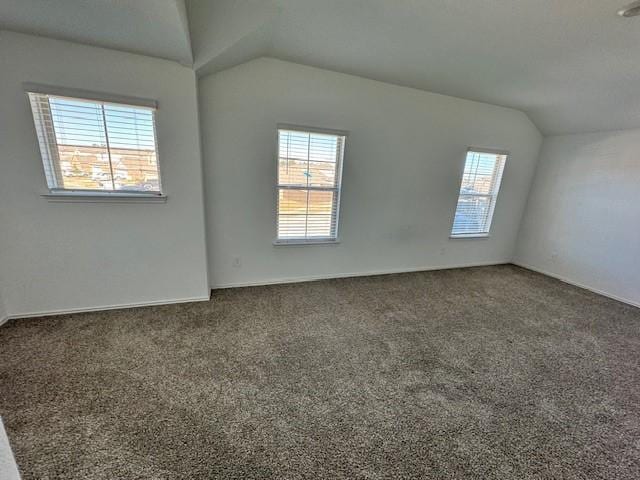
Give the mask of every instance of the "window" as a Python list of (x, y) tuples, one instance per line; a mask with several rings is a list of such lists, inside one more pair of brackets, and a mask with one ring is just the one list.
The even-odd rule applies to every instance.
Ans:
[(33, 92), (28, 91), (48, 187), (52, 193), (79, 192), (103, 192), (161, 194), (161, 184), (156, 149), (155, 126), (155, 108)]
[(502, 152), (495, 152), (470, 149), (467, 154), (455, 216), (451, 233), (452, 237), (479, 236), (488, 236), (506, 159), (509, 154)]
[(346, 135), (341, 133), (290, 128), (279, 128), (278, 133), (278, 170), (277, 243), (298, 243), (335, 242), (337, 238), (342, 165)]

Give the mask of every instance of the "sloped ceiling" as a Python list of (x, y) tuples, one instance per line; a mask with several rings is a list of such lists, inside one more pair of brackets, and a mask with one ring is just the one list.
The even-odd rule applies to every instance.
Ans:
[(206, 74), (258, 56), (265, 55), (439, 93), (516, 108), (525, 111), (545, 135), (640, 127), (640, 18), (622, 19), (615, 12), (629, 0), (260, 0), (189, 0), (187, 4), (195, 53), (195, 64), (200, 74)]
[(640, 98), (637, 94), (640, 79), (640, 18), (622, 19), (615, 12), (629, 0), (189, 0), (139, 0), (1, 0), (0, 5), (0, 28), (23, 31), (166, 58), (192, 66), (203, 76), (264, 55), (410, 87), (519, 109), (526, 112), (544, 134), (572, 133), (640, 127)]
[(176, 61), (190, 66), (193, 62), (184, 0), (0, 0), (0, 28), (39, 35), (163, 58)]

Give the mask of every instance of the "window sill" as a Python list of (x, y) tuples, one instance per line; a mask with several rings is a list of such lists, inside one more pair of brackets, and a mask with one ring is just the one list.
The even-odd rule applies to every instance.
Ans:
[(448, 237), (451, 239), (472, 239), (485, 238), (489, 238), (490, 234), (486, 233), (488, 234), (471, 234), (451, 235)]
[(296, 246), (319, 245), (336, 245), (340, 243), (340, 239), (321, 239), (313, 240), (297, 239), (295, 240), (275, 240), (273, 243), (274, 246)]
[(44, 193), (41, 196), (51, 203), (166, 203), (167, 199), (167, 195), (157, 194), (116, 193), (102, 193), (66, 192)]

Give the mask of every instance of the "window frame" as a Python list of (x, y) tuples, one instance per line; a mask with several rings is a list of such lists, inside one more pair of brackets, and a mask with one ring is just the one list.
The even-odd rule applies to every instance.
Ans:
[[(23, 88), (33, 123), (40, 160), (43, 170), (43, 175), (47, 192), (40, 195), (50, 202), (74, 203), (78, 202), (97, 203), (105, 202), (110, 203), (164, 203), (167, 199), (164, 187), (160, 158), (157, 128), (157, 121), (158, 101), (150, 99), (79, 89), (24, 82)], [(152, 110), (154, 141), (159, 190), (150, 192), (133, 190), (114, 190), (70, 189), (50, 187), (44, 163), (49, 161), (52, 173), (56, 175), (60, 168), (56, 144), (56, 158), (52, 157), (49, 151), (46, 159), (43, 155), (38, 129), (29, 94), (47, 95), (71, 100), (92, 102)], [(47, 144), (51, 143), (49, 138), (45, 140)]]
[[(501, 188), (507, 161), (510, 156), (510, 151), (499, 149), (486, 148), (468, 147), (464, 156), (461, 172), (459, 178), (456, 200), (453, 217), (449, 234), (449, 239), (485, 239), (490, 237), (491, 228), (493, 223), (493, 218), (497, 204), (499, 193)], [(481, 154), (488, 154), (504, 157), (500, 171), (497, 178), (497, 185), (495, 185), (495, 193), (485, 194), (462, 194), (461, 191), (468, 156), (470, 152)], [(459, 202), (461, 196), (493, 198), (490, 207), (486, 231), (487, 232), (454, 233), (453, 230)]]
[[(275, 246), (294, 246), (317, 245), (335, 245), (341, 243), (340, 232), (340, 214), (342, 187), (342, 180), (346, 143), (349, 134), (347, 131), (317, 127), (313, 127), (302, 125), (281, 123), (276, 126), (275, 159), (275, 183), (274, 204), (275, 234), (273, 244)], [(287, 130), (297, 132), (313, 134), (330, 135), (344, 138), (342, 145), (342, 156), (338, 159), (336, 167), (336, 187), (307, 187), (281, 186), (279, 182), (280, 130)], [(279, 238), (278, 234), (279, 216), (279, 193), (282, 188), (295, 190), (322, 191), (333, 191), (336, 196), (335, 221), (335, 237), (321, 237)]]

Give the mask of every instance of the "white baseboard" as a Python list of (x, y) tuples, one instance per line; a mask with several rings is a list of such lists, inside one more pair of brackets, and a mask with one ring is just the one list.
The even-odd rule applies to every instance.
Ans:
[[(557, 274), (520, 262), (493, 261), (465, 264), (411, 268), (390, 269), (362, 272), (353, 272), (330, 275), (317, 275), (271, 279), (254, 282), (238, 282), (213, 285), (211, 289), (221, 289), (308, 282), (322, 280), (370, 276), (403, 273), (477, 267), (498, 265), (511, 264), (557, 279), (565, 283), (573, 285), (633, 306), (640, 308), (640, 302), (632, 300), (582, 284)], [(206, 301), (210, 300), (209, 296), (195, 297), (134, 303), (89, 307), (24, 313), (13, 315), (6, 315), (0, 319), (0, 326), (12, 319), (17, 319), (60, 315), (132, 308)]]
[(260, 286), (293, 283), (299, 283), (323, 280), (360, 277), (392, 274), (454, 269), (510, 264), (510, 261), (493, 261), (491, 262), (485, 262), (466, 264), (439, 266), (429, 266), (414, 268), (389, 269), (383, 270), (322, 275), (317, 275), (294, 277), (289, 277), (263, 280), (255, 282), (235, 282), (212, 285), (210, 289), (222, 289), (244, 287)]
[(69, 309), (45, 311), (24, 313), (13, 315), (9, 315), (4, 321), (0, 321), (0, 325), (10, 319), (16, 319), (41, 317), (70, 314), (112, 310), (134, 308), (185, 303), (205, 301), (210, 301), (210, 296), (202, 296), (200, 297), (195, 297), (176, 299), (162, 300), (147, 302), (134, 303), (111, 305), (95, 307), (85, 307)]
[(529, 270), (554, 278), (563, 282), (592, 292), (632, 306), (640, 308), (640, 302), (629, 299), (583, 284), (557, 274), (520, 262), (512, 261), (511, 263), (522, 268)]
[[(272, 279), (255, 282), (240, 282), (214, 285), (211, 289), (220, 289), (281, 284), (306, 282), (340, 278), (347, 278), (391, 274), (464, 268), (499, 265), (510, 263), (505, 261), (492, 261), (467, 264), (422, 267), (407, 269), (409, 268), (392, 269), (362, 272), (355, 272), (330, 275), (318, 275)], [(68, 309), (41, 311), (9, 315), (0, 320), (0, 325), (12, 319), (18, 319), (50, 316), (122, 309), (164, 305), (205, 301), (210, 301), (210, 296), (188, 298), (112, 305), (93, 307), (85, 307)]]

